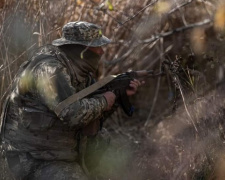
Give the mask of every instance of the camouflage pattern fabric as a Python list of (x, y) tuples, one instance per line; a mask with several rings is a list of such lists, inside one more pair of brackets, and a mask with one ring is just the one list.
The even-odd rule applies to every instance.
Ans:
[(52, 179), (57, 180), (88, 180), (87, 176), (84, 173), (80, 166), (76, 163), (75, 162), (71, 163), (67, 162), (62, 162), (56, 161), (54, 162), (47, 162), (43, 163), (40, 167), (36, 169), (34, 173), (30, 175), (29, 179), (36, 180), (48, 180)]
[(80, 180), (95, 179), (95, 170), (98, 165), (103, 154), (109, 146), (110, 140), (110, 136), (106, 129), (103, 128), (101, 132), (95, 136), (91, 137), (88, 137), (87, 148), (85, 155), (85, 161), (89, 171), (90, 171), (90, 175), (88, 178), (83, 171), (81, 167), (77, 162), (57, 161), (48, 161), (36, 159), (29, 153), (7, 152), (6, 157), (8, 164), (9, 168), (15, 179), (31, 180), (47, 180), (51, 179), (58, 180), (65, 180), (69, 179)]
[[(57, 117), (54, 112), (54, 109), (57, 104), (73, 94), (79, 91), (93, 83), (93, 79), (89, 73), (80, 75), (81, 78), (78, 80), (76, 72), (73, 72), (74, 61), (85, 61), (82, 59), (76, 59), (80, 56), (70, 57), (68, 65), (68, 57), (64, 57), (57, 48), (51, 46), (47, 48), (44, 47), (24, 66), (22, 72), (15, 81), (12, 92), (9, 97), (9, 105), (6, 112), (5, 137), (6, 151), (8, 154), (7, 158), (12, 160), (9, 167), (17, 179), (25, 179), (31, 175), (33, 179), (85, 179), (80, 167), (76, 164), (79, 155), (77, 151), (78, 148), (77, 135), (79, 131), (91, 122), (103, 119), (108, 115), (104, 111), (107, 106), (107, 102), (103, 95), (100, 95), (92, 97), (84, 98), (70, 105)], [(87, 146), (94, 151), (94, 146)], [(94, 135), (91, 140), (98, 136)], [(32, 173), (34, 168), (36, 174)], [(14, 158), (9, 158), (14, 154)], [(85, 68), (85, 64), (81, 68)]]
[(78, 44), (92, 47), (96, 47), (101, 46), (107, 44), (111, 42), (108, 38), (102, 35), (101, 27), (97, 25), (90, 23), (82, 21), (78, 21), (76, 22), (70, 22), (65, 25), (62, 30), (62, 38), (54, 40), (52, 43), (53, 45), (58, 46), (64, 45), (67, 44)]
[(66, 180), (70, 179), (77, 180), (86, 180), (88, 179), (81, 168), (76, 162), (54, 161), (43, 161), (35, 159), (28, 153), (19, 153), (21, 154), (9, 152), (7, 154), (7, 159), (9, 167), (14, 176), (16, 180), (22, 179), (23, 180), (48, 180), (52, 179), (57, 180)]

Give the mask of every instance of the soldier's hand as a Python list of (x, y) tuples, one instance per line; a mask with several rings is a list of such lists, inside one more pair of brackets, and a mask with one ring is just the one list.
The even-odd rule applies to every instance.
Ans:
[(109, 91), (103, 94), (106, 99), (108, 105), (106, 109), (105, 110), (105, 111), (109, 111), (111, 109), (115, 102), (116, 96), (113, 92)]
[(127, 96), (131, 96), (135, 94), (136, 94), (138, 87), (144, 84), (145, 82), (144, 81), (140, 81), (136, 79), (132, 80), (134, 81), (130, 81), (130, 84), (128, 89), (126, 90)]

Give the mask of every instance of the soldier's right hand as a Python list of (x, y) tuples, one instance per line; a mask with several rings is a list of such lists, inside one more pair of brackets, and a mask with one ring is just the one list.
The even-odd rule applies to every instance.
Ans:
[(107, 92), (106, 92), (103, 94), (106, 100), (108, 105), (106, 109), (104, 110), (107, 111), (111, 110), (111, 109), (115, 102), (116, 96), (113, 92), (109, 91)]

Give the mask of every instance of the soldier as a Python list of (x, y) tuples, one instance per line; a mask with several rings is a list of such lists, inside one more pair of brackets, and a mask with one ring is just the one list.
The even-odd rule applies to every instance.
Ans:
[[(2, 140), (9, 168), (15, 179), (51, 179), (58, 180), (67, 179), (84, 180), (88, 179), (89, 171), (99, 162), (99, 157), (107, 147), (109, 140), (107, 133), (108, 132), (101, 128), (102, 123), (117, 107), (116, 99), (114, 92), (108, 92), (90, 97), (85, 97), (79, 100), (69, 104), (63, 110), (58, 113), (55, 112), (57, 105), (69, 97), (84, 89), (94, 83), (92, 74), (96, 73), (101, 56), (104, 52), (101, 46), (108, 44), (110, 40), (101, 34), (101, 28), (97, 25), (85, 22), (70, 22), (63, 27), (62, 32), (62, 38), (54, 40), (51, 45), (47, 45), (40, 48), (36, 51), (30, 60), (22, 64), (17, 77), (14, 81), (12, 90), (7, 97), (3, 107), (2, 120)], [(128, 96), (135, 94), (139, 85), (142, 84), (137, 80), (130, 82), (130, 88), (126, 90)]]

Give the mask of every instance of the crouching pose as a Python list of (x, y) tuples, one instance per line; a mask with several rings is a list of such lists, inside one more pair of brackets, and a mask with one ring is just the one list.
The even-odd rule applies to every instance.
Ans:
[[(30, 60), (23, 63), (20, 68), (17, 76), (14, 81), (12, 89), (9, 93), (4, 103), (1, 118), (1, 135), (3, 147), (9, 168), (12, 174), (16, 180), (23, 179), (42, 180), (49, 179), (60, 180), (64, 179), (85, 180), (89, 178), (89, 173), (93, 168), (97, 166), (99, 159), (106, 149), (109, 142), (109, 137), (106, 130), (102, 126), (103, 121), (117, 108), (116, 97), (113, 92), (106, 92), (102, 94), (82, 98), (77, 101), (67, 104), (60, 112), (56, 112), (57, 106), (66, 99), (86, 88), (95, 82), (92, 74), (96, 73), (101, 56), (104, 52), (101, 46), (111, 43), (109, 39), (102, 35), (101, 28), (97, 25), (85, 22), (70, 22), (63, 27), (62, 32), (62, 38), (54, 40), (51, 45), (46, 45), (40, 48), (35, 52)], [(130, 81), (130, 88), (126, 91), (128, 96), (135, 94), (139, 85), (142, 85), (138, 80)]]

